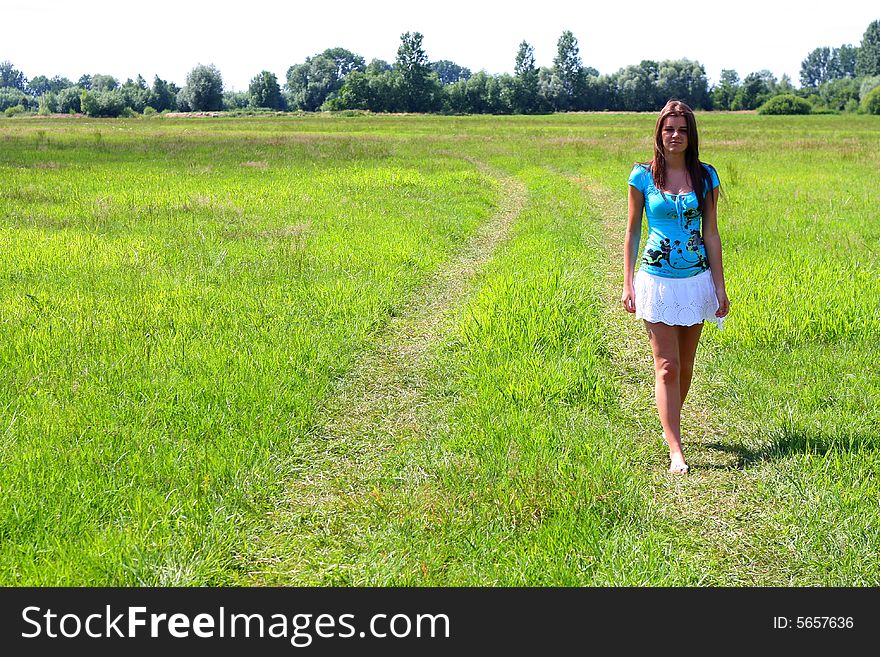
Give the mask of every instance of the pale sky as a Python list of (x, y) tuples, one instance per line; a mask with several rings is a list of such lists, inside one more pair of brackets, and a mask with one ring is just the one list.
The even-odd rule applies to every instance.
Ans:
[(734, 68), (741, 76), (766, 68), (779, 78), (786, 73), (798, 87), (801, 61), (817, 46), (859, 45), (869, 23), (880, 18), (880, 5), (874, 0), (838, 0), (831, 2), (756, 0), (702, 0), (686, 3), (633, 0), (568, 1), (564, 0), (443, 0), (432, 2), (411, 0), (309, 0), (305, 2), (270, 0), (181, 0), (0, 0), (4, 26), (0, 47), (0, 61), (9, 60), (28, 77), (61, 75), (75, 81), (84, 73), (113, 75), (121, 82), (140, 73), (151, 84), (154, 74), (183, 87), (187, 73), (197, 64), (214, 64), (222, 73), (225, 89), (246, 90), (251, 79), (264, 69), (275, 73), (283, 86), (288, 68), (330, 47), (343, 47), (366, 58), (393, 62), (403, 32), (421, 32), (429, 60), (448, 59), (475, 72), (512, 73), (518, 45), (523, 39), (534, 46), (537, 66), (551, 66), (562, 31), (571, 30), (578, 41), (582, 62), (605, 75), (646, 59), (691, 59), (704, 65), (710, 84), (719, 80), (721, 69)]

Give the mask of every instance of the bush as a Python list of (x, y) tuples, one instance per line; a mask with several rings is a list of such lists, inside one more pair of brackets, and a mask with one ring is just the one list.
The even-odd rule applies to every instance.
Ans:
[(177, 110), (181, 112), (189, 112), (193, 111), (190, 105), (188, 92), (186, 88), (178, 90), (176, 97), (176, 102)]
[(24, 106), (19, 104), (14, 106), (8, 107), (4, 110), (5, 116), (10, 117), (23, 113), (26, 111)]
[(80, 102), (82, 112), (91, 117), (118, 117), (124, 113), (127, 108), (124, 95), (120, 90), (112, 90), (102, 92), (84, 91), (81, 93)]
[(30, 98), (20, 90), (10, 87), (0, 88), (0, 112), (18, 106), (22, 106), (23, 111), (27, 109), (29, 105)]
[(859, 88), (859, 99), (862, 100), (874, 89), (880, 86), (880, 75), (875, 76), (864, 77)]
[(120, 89), (125, 101), (125, 105), (137, 113), (142, 113), (145, 107), (153, 100), (151, 90), (146, 85), (142, 77), (138, 76), (137, 81), (133, 82), (129, 79)]
[(857, 106), (859, 99), (860, 86), (859, 82), (851, 78), (839, 78), (822, 83), (819, 88), (818, 93), (822, 104), (827, 107), (840, 111), (849, 111), (848, 104), (852, 107), (849, 101), (854, 100)]
[(77, 113), (81, 112), (81, 95), (84, 89), (78, 86), (74, 86), (59, 91), (56, 98), (55, 111), (59, 113)]
[(876, 87), (865, 96), (861, 104), (861, 110), (868, 114), (880, 115), (880, 86)]
[(758, 108), (758, 114), (779, 115), (806, 114), (811, 114), (812, 107), (808, 101), (793, 94), (781, 94), (771, 98)]
[(143, 116), (145, 117), (149, 117), (157, 115), (157, 110), (151, 106), (147, 105), (144, 109), (143, 112)]
[(56, 94), (50, 91), (39, 97), (38, 102), (38, 114), (43, 116), (51, 114), (54, 110), (57, 104)]
[(230, 110), (244, 109), (250, 106), (250, 97), (248, 92), (240, 91), (226, 91), (223, 95), (223, 109)]

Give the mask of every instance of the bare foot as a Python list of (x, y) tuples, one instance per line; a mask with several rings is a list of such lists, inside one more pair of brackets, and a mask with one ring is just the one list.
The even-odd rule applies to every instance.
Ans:
[(670, 462), (669, 473), (676, 474), (687, 474), (689, 471), (689, 466), (685, 462), (682, 455), (680, 454), (674, 456), (670, 455)]

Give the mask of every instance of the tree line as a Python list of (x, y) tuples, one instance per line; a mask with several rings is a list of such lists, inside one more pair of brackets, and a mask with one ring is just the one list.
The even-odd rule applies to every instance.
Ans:
[(394, 64), (376, 58), (368, 63), (361, 56), (343, 48), (330, 48), (290, 67), (282, 85), (273, 72), (262, 71), (251, 80), (247, 91), (225, 91), (221, 73), (215, 66), (199, 64), (190, 71), (183, 87), (155, 76), (150, 86), (140, 75), (121, 84), (110, 75), (84, 75), (75, 82), (61, 76), (38, 76), (29, 80), (8, 61), (0, 63), (0, 110), (10, 115), (22, 112), (51, 113), (83, 113), (90, 116), (123, 116), (173, 111), (273, 111), (366, 110), (374, 112), (431, 112), (461, 114), (532, 114), (573, 111), (655, 111), (671, 98), (679, 98), (698, 110), (750, 110), (772, 107), (794, 108), (801, 112), (880, 111), (880, 69), (880, 19), (869, 25), (859, 46), (817, 47), (802, 61), (799, 88), (785, 75), (779, 80), (768, 70), (752, 72), (741, 79), (735, 69), (723, 69), (718, 83), (710, 87), (702, 64), (687, 59), (658, 61), (646, 60), (605, 76), (582, 62), (577, 39), (571, 31), (564, 31), (557, 42), (557, 52), (550, 67), (537, 66), (533, 47), (524, 41), (518, 45), (513, 74), (488, 75), (484, 70), (475, 73), (448, 60), (430, 61), (417, 31), (402, 34)]

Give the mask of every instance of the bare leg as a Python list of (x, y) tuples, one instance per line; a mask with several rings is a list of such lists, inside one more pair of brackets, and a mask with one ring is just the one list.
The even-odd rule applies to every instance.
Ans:
[(678, 327), (680, 330), (679, 347), (680, 375), (680, 396), (682, 407), (688, 393), (692, 379), (697, 348), (703, 327), (703, 322), (692, 326), (686, 326)]
[[(681, 448), (681, 408), (692, 378), (694, 356), (702, 325), (695, 327), (670, 326), (662, 323), (645, 322), (649, 336), (653, 354), (655, 369), (655, 401), (666, 441), (670, 451), (670, 472), (682, 473), (688, 470)], [(682, 354), (686, 357), (685, 364), (687, 369), (683, 377)]]

